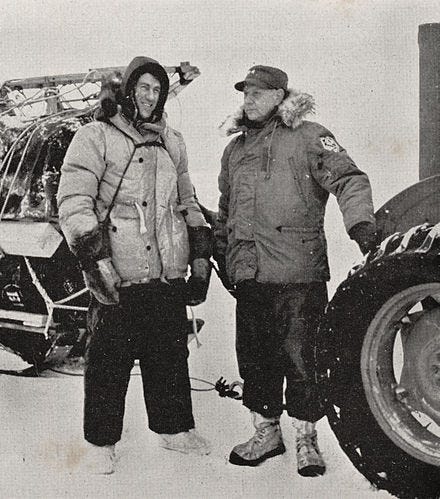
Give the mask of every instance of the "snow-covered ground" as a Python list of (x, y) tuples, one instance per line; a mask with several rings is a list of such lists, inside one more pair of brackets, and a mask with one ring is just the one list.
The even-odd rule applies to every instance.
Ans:
[[(228, 463), (228, 455), (234, 445), (248, 439), (252, 433), (248, 412), (238, 401), (218, 397), (217, 392), (193, 392), (194, 413), (199, 431), (213, 442), (213, 453), (205, 457), (188, 456), (163, 449), (157, 445), (157, 436), (147, 428), (140, 379), (135, 366), (128, 393), (123, 437), (117, 448), (118, 459), (116, 472), (109, 476), (84, 475), (80, 470), (85, 451), (82, 435), (82, 376), (69, 376), (48, 372), (39, 378), (22, 378), (0, 375), (1, 400), (0, 405), (0, 467), (1, 471), (0, 497), (5, 499), (112, 498), (302, 498), (378, 498), (392, 497), (384, 492), (374, 490), (363, 476), (354, 468), (340, 448), (327, 422), (323, 419), (318, 425), (320, 445), (328, 464), (326, 476), (319, 478), (303, 478), (297, 475), (293, 429), (287, 416), (281, 420), (287, 453), (272, 459), (256, 468), (238, 467)], [(222, 288), (217, 278), (213, 277), (208, 301), (195, 309), (196, 315), (206, 321), (201, 336), (202, 346), (198, 348), (191, 342), (190, 368), (191, 376), (213, 382), (223, 375), (229, 382), (238, 379), (234, 349), (234, 302)], [(0, 368), (22, 368), (25, 364), (11, 354), (0, 352)], [(209, 387), (196, 380), (192, 382), (195, 388)]]

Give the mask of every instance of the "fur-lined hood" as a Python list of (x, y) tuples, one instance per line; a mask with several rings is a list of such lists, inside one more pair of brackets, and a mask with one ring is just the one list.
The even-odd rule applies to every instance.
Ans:
[[(293, 89), (289, 89), (288, 94), (278, 107), (276, 112), (276, 116), (279, 116), (284, 125), (293, 129), (297, 128), (308, 114), (314, 113), (315, 107), (315, 103), (313, 97), (307, 93), (303, 93)], [(241, 106), (236, 113), (228, 116), (224, 122), (220, 125), (219, 129), (228, 136), (247, 129), (242, 123), (243, 113), (243, 106)]]

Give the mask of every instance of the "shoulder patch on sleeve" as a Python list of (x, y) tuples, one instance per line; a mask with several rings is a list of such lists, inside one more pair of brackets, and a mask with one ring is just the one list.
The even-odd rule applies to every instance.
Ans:
[(324, 136), (319, 138), (321, 139), (320, 140), (324, 149), (335, 152), (340, 152), (340, 147), (332, 136)]

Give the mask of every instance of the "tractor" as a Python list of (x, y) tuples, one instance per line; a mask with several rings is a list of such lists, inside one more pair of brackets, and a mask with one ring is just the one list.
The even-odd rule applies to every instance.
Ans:
[(379, 246), (350, 271), (348, 277), (340, 284), (330, 302), (320, 324), (316, 352), (318, 382), (322, 385), (329, 423), (343, 450), (358, 470), (375, 486), (401, 498), (440, 497), (440, 23), (419, 25), (420, 119), (419, 182), (396, 195), (376, 212)]

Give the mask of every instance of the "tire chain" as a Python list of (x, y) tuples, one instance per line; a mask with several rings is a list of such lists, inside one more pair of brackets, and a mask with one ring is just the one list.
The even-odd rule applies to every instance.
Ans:
[(355, 466), (375, 487), (386, 490), (399, 498), (440, 498), (440, 468), (417, 460), (393, 444), (380, 428), (370, 410), (363, 387), (359, 361), (363, 338), (370, 323), (380, 306), (398, 291), (422, 282), (440, 282), (440, 224), (434, 225), (424, 224), (412, 228), (404, 233), (395, 233), (385, 238), (379, 246), (350, 271), (347, 279), (340, 284), (328, 306), (320, 325), (316, 354), (317, 379), (321, 386), (329, 423), (342, 448)]

